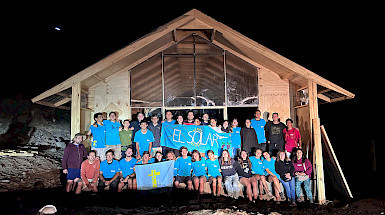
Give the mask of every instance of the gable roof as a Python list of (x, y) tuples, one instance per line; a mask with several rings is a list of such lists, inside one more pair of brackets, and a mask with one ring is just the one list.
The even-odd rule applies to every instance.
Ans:
[(321, 88), (320, 98), (326, 101), (331, 102), (354, 98), (354, 94), (333, 83), (258, 43), (210, 17), (195, 9), (192, 10), (162, 26), (125, 47), (111, 54), (103, 59), (88, 67), (59, 84), (33, 98), (32, 102), (50, 106), (59, 107), (70, 100), (70, 92), (69, 88), (74, 84), (81, 83), (82, 90), (87, 92), (89, 88), (101, 82), (106, 82), (117, 73), (131, 69), (153, 56), (180, 41), (193, 33), (211, 42), (217, 46), (231, 53), (257, 67), (267, 69), (275, 73), (282, 79), (288, 80), (300, 86), (306, 86), (309, 80), (315, 81)]

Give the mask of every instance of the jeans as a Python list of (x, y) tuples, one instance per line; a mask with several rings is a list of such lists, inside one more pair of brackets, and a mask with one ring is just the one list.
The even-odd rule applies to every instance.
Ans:
[(236, 172), (236, 174), (229, 176), (224, 177), (225, 181), (225, 186), (228, 193), (230, 197), (238, 198), (238, 195), (239, 191), (240, 191), (238, 186), (239, 180), (238, 174)]
[(301, 188), (301, 184), (303, 183), (304, 185), (306, 194), (309, 200), (312, 200), (313, 199), (312, 194), (310, 187), (310, 178), (304, 181), (299, 181), (297, 178), (295, 181), (295, 190), (297, 198), (300, 198)]
[(296, 184), (294, 176), (290, 181), (286, 182), (281, 179), (280, 180), (284, 187), (286, 191), (287, 195), (287, 196), (291, 202), (295, 201), (296, 188)]

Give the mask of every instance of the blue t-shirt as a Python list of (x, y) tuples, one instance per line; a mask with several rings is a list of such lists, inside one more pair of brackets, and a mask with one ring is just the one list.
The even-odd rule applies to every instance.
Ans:
[(120, 122), (112, 122), (109, 120), (104, 120), (103, 123), (106, 127), (106, 145), (117, 145), (121, 144), (120, 140), (119, 131), (119, 127), (121, 126)]
[(265, 170), (263, 166), (263, 162), (261, 158), (259, 158), (259, 159), (254, 156), (250, 156), (249, 158), (251, 162), (252, 166), (251, 171), (252, 169), (252, 174), (266, 175), (265, 174)]
[(176, 121), (175, 120), (171, 120), (171, 122), (169, 122), (165, 120), (166, 121), (162, 122), (162, 128), (164, 124), (165, 125), (174, 125)]
[(176, 161), (174, 167), (177, 171), (177, 175), (180, 176), (191, 176), (192, 165), (191, 158), (189, 155), (188, 157), (184, 159), (183, 157), (179, 157)]
[(105, 179), (106, 178), (113, 178), (115, 174), (121, 171), (119, 161), (115, 160), (113, 160), (111, 164), (108, 164), (106, 159), (100, 165), (100, 173), (101, 171)]
[(266, 121), (263, 119), (258, 120), (258, 122), (255, 118), (251, 120), (251, 125), (254, 129), (257, 135), (258, 143), (266, 143), (265, 130), (264, 128), (266, 124)]
[(220, 168), (220, 167), (218, 159), (216, 159), (213, 161), (212, 161), (209, 159), (208, 159), (204, 162), (206, 162), (206, 166), (208, 171), (208, 176), (216, 177), (221, 175), (220, 170), (219, 172)]
[(192, 174), (194, 176), (199, 176), (197, 177), (205, 175), (206, 177), (206, 168), (205, 161), (206, 160), (202, 159), (199, 161), (192, 162), (192, 171), (193, 169)]
[(265, 171), (265, 175), (267, 176), (268, 174), (266, 170), (267, 169), (269, 169), (273, 174), (277, 176), (278, 179), (280, 179), (280, 177), (278, 173), (276, 173), (275, 168), (275, 161), (277, 161), (273, 158), (272, 157), (270, 161), (265, 160), (267, 159), (263, 160), (262, 164), (263, 162), (263, 167)]
[(104, 148), (106, 147), (106, 143), (105, 140), (106, 136), (105, 125), (97, 125), (97, 127), (94, 127), (94, 125), (91, 125), (89, 131), (90, 129), (93, 136), (92, 143), (91, 142), (91, 147), (98, 148)]
[(233, 148), (241, 148), (241, 134), (240, 136), (241, 127), (235, 127), (232, 129), (233, 133), (231, 133), (231, 139)]
[(149, 146), (150, 142), (154, 142), (154, 137), (153, 132), (147, 129), (147, 131), (144, 135), (141, 130), (138, 130), (135, 135), (134, 140), (135, 144), (137, 141), (139, 144), (139, 152), (142, 157), (144, 151), (148, 151), (149, 150)]
[(120, 167), (123, 177), (124, 178), (134, 173), (134, 166), (136, 165), (137, 161), (137, 159), (133, 158), (129, 161), (125, 161), (127, 160), (125, 159), (120, 160), (119, 165), (120, 163)]

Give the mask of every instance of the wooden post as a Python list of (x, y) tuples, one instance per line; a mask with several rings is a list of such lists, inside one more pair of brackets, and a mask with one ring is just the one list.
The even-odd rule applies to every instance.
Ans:
[(75, 135), (75, 134), (80, 132), (80, 127), (81, 109), (80, 110), (81, 102), (81, 84), (79, 83), (72, 85), (71, 105), (71, 137), (72, 139)]
[(320, 121), (318, 113), (317, 89), (316, 82), (309, 80), (309, 100), (310, 114), (310, 118), (312, 122), (312, 132), (314, 149), (313, 153), (315, 158), (315, 166), (316, 186), (318, 201), (320, 204), (324, 204), (326, 202), (325, 189), (324, 176), (323, 165), (321, 135)]

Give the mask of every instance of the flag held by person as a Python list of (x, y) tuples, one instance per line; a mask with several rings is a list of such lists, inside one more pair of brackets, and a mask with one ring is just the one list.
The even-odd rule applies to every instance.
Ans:
[(163, 162), (155, 163), (143, 165), (136, 165), (135, 167), (137, 182), (137, 189), (140, 190), (149, 190), (159, 188), (168, 187), (172, 187), (173, 185), (174, 167), (174, 161), (167, 161)]

